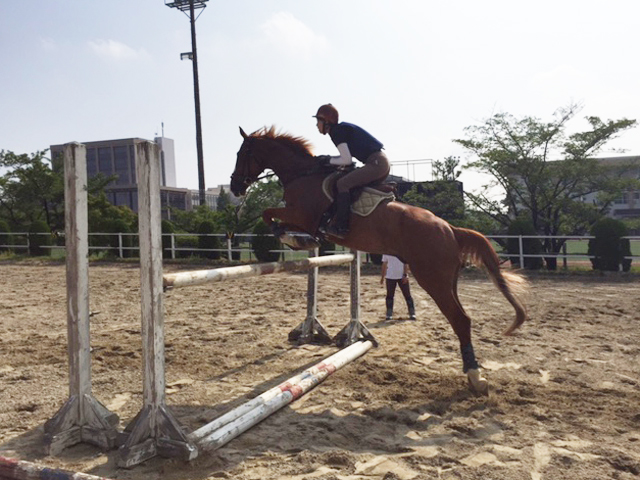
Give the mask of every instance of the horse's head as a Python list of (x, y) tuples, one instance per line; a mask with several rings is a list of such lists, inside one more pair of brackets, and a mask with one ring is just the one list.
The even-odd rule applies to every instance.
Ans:
[(238, 150), (236, 165), (234, 171), (231, 176), (231, 185), (230, 183), (231, 192), (236, 196), (241, 196), (245, 194), (249, 186), (256, 181), (264, 169), (256, 158), (253, 150), (256, 140), (253, 136), (247, 135), (240, 127), (240, 132), (244, 140), (239, 151)]

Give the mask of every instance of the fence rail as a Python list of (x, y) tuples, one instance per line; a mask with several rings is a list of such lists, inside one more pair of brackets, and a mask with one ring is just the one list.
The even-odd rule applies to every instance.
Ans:
[[(547, 236), (525, 235), (487, 235), (493, 241), (500, 258), (517, 258), (522, 266), (525, 258), (555, 258), (562, 261), (566, 269), (569, 261), (585, 262), (595, 257), (587, 254), (588, 241), (594, 236)], [(238, 255), (250, 260), (254, 260), (254, 252), (252, 248), (252, 240), (256, 237), (273, 235), (237, 234), (231, 238), (224, 234), (200, 234), (168, 233), (163, 235), (168, 246), (164, 249), (168, 257), (172, 259), (205, 252), (217, 252), (228, 260), (237, 259)], [(89, 252), (112, 251), (120, 258), (138, 256), (138, 233), (89, 233)], [(11, 232), (3, 235), (10, 241), (6, 244), (0, 244), (0, 251), (12, 250), (19, 252), (29, 252), (32, 240), (35, 236), (45, 236), (51, 242), (46, 245), (40, 244), (40, 248), (51, 252), (64, 250), (64, 233), (53, 235), (47, 233)], [(541, 241), (549, 239), (564, 240), (560, 253), (525, 254), (524, 243), (525, 239), (537, 239)], [(200, 237), (218, 238), (223, 247), (219, 248), (200, 249), (197, 245), (189, 244), (189, 239), (196, 239)], [(632, 255), (623, 257), (631, 260), (640, 261), (640, 236), (622, 237), (630, 240)], [(518, 239), (518, 251), (509, 253), (499, 245), (500, 240)], [(296, 258), (296, 252), (287, 248), (269, 251), (275, 253), (280, 253), (285, 261), (289, 257)], [(340, 253), (345, 250), (338, 246), (331, 253)]]

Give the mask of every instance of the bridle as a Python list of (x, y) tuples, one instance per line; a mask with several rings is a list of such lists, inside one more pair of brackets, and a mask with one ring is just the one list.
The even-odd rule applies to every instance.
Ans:
[(253, 138), (248, 138), (244, 141), (247, 142), (247, 148), (245, 154), (246, 161), (244, 161), (240, 172), (233, 172), (231, 176), (232, 183), (233, 182), (237, 181), (242, 184), (245, 189), (249, 187), (252, 184), (259, 180), (273, 176), (273, 173), (266, 174), (262, 176), (254, 175), (250, 175), (250, 167), (253, 162), (258, 164), (258, 160), (254, 154), (252, 149), (252, 145), (254, 140)]
[[(255, 163), (259, 165), (259, 160), (255, 155), (252, 148), (255, 138), (251, 137), (245, 138), (246, 148), (244, 154), (245, 160), (241, 166), (240, 171), (234, 171), (231, 176), (232, 182), (241, 184), (246, 190), (251, 185), (257, 181), (275, 176), (275, 172), (267, 173), (261, 176), (257, 175), (251, 175), (250, 170), (252, 163)], [(323, 171), (323, 168), (319, 163), (310, 168), (299, 170), (296, 177), (316, 174)], [(284, 184), (283, 180), (281, 178), (280, 181)]]

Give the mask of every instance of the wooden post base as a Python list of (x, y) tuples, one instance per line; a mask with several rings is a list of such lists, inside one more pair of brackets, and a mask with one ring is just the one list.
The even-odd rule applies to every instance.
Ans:
[(106, 451), (115, 447), (118, 434), (117, 428), (119, 421), (118, 415), (111, 412), (92, 396), (88, 394), (71, 396), (54, 416), (45, 423), (44, 427), (46, 448), (49, 455), (57, 455), (67, 447), (83, 442), (95, 445)]

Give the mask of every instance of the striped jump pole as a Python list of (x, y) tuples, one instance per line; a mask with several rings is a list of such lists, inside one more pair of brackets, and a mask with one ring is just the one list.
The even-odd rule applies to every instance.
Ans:
[(227, 267), (205, 270), (189, 271), (163, 275), (163, 286), (166, 288), (174, 288), (199, 285), (233, 279), (250, 277), (275, 273), (307, 270), (314, 267), (329, 266), (333, 266), (351, 262), (354, 258), (354, 254), (341, 254), (315, 257), (299, 260)]
[(79, 473), (44, 467), (33, 463), (0, 456), (0, 480), (110, 480), (106, 478), (83, 473)]
[(302, 396), (324, 380), (333, 373), (364, 354), (373, 347), (373, 343), (367, 340), (355, 343), (296, 375), (286, 381), (255, 398), (243, 404), (190, 434), (189, 439), (203, 451), (214, 450), (221, 447), (280, 409)]

